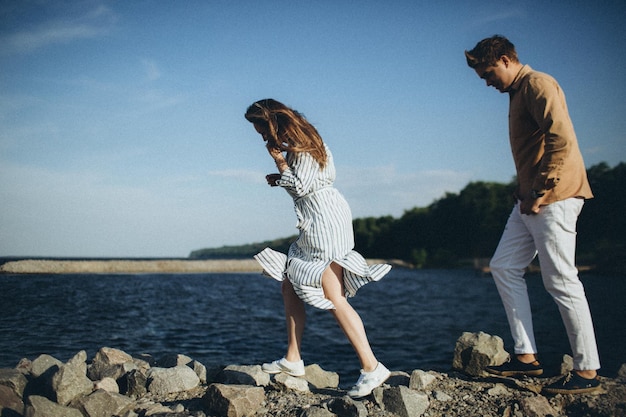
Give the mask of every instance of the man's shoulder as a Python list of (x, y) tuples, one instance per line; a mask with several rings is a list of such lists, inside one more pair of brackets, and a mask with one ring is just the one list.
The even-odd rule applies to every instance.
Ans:
[(558, 83), (556, 79), (551, 75), (547, 73), (535, 70), (527, 66), (527, 71), (523, 74), (521, 82), (529, 88), (533, 90), (543, 90), (553, 88), (560, 88)]
[(527, 65), (527, 70), (523, 77), (527, 83), (536, 84), (548, 83), (553, 84), (558, 84), (555, 78), (551, 75), (545, 72), (535, 70), (528, 66)]

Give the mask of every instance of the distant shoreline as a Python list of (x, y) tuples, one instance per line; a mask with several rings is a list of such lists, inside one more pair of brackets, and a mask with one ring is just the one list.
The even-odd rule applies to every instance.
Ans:
[(143, 260), (116, 259), (108, 260), (65, 260), (43, 259), (20, 259), (7, 261), (0, 266), (0, 273), (23, 274), (93, 274), (97, 273), (108, 274), (162, 273), (232, 273), (255, 272), (261, 273), (262, 269), (254, 259), (225, 259), (197, 260), (165, 259)]

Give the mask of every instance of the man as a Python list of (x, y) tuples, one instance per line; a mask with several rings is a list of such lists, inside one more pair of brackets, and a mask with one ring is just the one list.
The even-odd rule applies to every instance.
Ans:
[(595, 391), (601, 387), (596, 373), (600, 366), (592, 320), (586, 296), (575, 265), (576, 221), (586, 199), (593, 197), (563, 92), (555, 79), (520, 63), (514, 45), (505, 37), (497, 35), (480, 41), (471, 51), (465, 51), (467, 63), (487, 85), (509, 95), (509, 139), (517, 173), (516, 201), (490, 265), (497, 288), (505, 308), (514, 344), (514, 356), (504, 365), (486, 367), (489, 373), (506, 376), (539, 375), (544, 372), (538, 360), (529, 300), (524, 275), (525, 268), (538, 256), (544, 285), (557, 304), (567, 332), (574, 359), (574, 371), (542, 389), (546, 393), (579, 393)]

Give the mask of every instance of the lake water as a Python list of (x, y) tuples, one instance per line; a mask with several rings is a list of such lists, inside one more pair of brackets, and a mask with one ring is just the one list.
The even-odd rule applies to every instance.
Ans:
[[(286, 345), (282, 302), (278, 282), (255, 274), (22, 275), (0, 274), (0, 367), (14, 367), (21, 358), (33, 359), (45, 352), (65, 362), (80, 350), (86, 350), (90, 361), (101, 346), (114, 347), (134, 355), (146, 353), (157, 358), (167, 353), (183, 353), (207, 365), (256, 364), (282, 357)], [(464, 332), (483, 332), (501, 336), (507, 349), (512, 346), (504, 311), (491, 278), (477, 276), (472, 270), (425, 270), (417, 271), (394, 269), (382, 281), (364, 286), (351, 302), (363, 319), (374, 352), (390, 369), (410, 372), (414, 369), (450, 371), (456, 339)], [(582, 274), (594, 319), (604, 376), (615, 376), (620, 365), (626, 362), (626, 315), (623, 308), (626, 291), (626, 278)], [(307, 364), (316, 363), (326, 369), (339, 373), (342, 384), (348, 384), (358, 377), (359, 363), (351, 347), (328, 312), (307, 308), (308, 317), (303, 344), (303, 356)], [(557, 308), (543, 288), (539, 275), (530, 275), (528, 279), (534, 313), (537, 343), (545, 365), (557, 367), (562, 354), (571, 353)]]

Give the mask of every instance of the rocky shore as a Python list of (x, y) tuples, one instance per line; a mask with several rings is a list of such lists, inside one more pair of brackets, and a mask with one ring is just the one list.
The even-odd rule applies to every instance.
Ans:
[[(369, 396), (358, 400), (350, 399), (339, 386), (339, 376), (314, 364), (306, 367), (304, 378), (295, 378), (284, 374), (268, 375), (257, 365), (233, 365), (210, 368), (184, 355), (173, 355), (156, 359), (147, 354), (135, 357), (115, 348), (102, 347), (89, 363), (85, 351), (81, 351), (65, 363), (47, 354), (33, 359), (22, 359), (15, 368), (0, 369), (0, 416), (5, 417), (209, 417), (217, 416), (250, 417), (367, 417), (421, 416), (428, 417), (592, 417), (626, 417), (626, 365), (622, 365), (617, 378), (603, 378), (601, 391), (591, 394), (543, 396), (540, 388), (558, 377), (513, 379), (489, 377), (482, 371), (486, 365), (502, 363), (509, 356), (503, 349), (502, 339), (482, 333), (463, 333), (457, 341), (450, 373), (419, 370), (394, 371), (389, 379)], [(564, 357), (561, 372), (571, 370), (571, 358)]]

